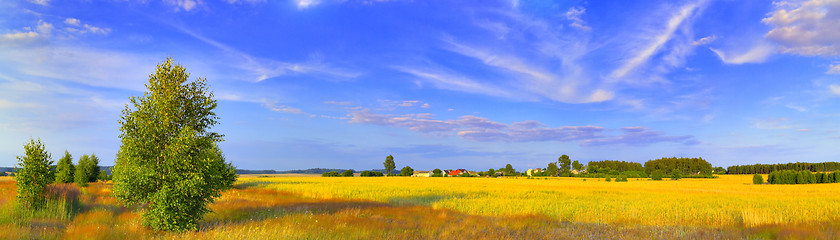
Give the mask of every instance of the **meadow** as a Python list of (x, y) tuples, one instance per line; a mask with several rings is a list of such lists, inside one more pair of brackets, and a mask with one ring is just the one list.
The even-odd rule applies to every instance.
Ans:
[(211, 207), (214, 212), (205, 216), (199, 231), (180, 233), (153, 232), (140, 226), (139, 209), (119, 206), (110, 194), (110, 182), (99, 182), (82, 189), (71, 185), (52, 185), (51, 192), (55, 197), (48, 208), (36, 214), (25, 214), (14, 208), (15, 188), (13, 178), (0, 176), (0, 238), (79, 239), (149, 238), (182, 239), (254, 239), (258, 238), (285, 239), (419, 239), (439, 238), (472, 239), (651, 239), (825, 238), (832, 239), (840, 238), (838, 219), (840, 215), (840, 184), (782, 185), (753, 185), (751, 175), (724, 175), (714, 179), (684, 179), (677, 181), (652, 181), (645, 179), (631, 179), (627, 182), (607, 182), (602, 179), (558, 178), (434, 178), (388, 177), (361, 178), (267, 175), (245, 175)]

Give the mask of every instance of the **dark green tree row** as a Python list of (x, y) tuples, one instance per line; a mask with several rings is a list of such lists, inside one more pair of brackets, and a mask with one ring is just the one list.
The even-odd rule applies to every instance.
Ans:
[(381, 177), (385, 175), (381, 172), (377, 171), (362, 171), (360, 175), (362, 177)]
[(670, 158), (663, 158), (655, 160), (650, 160), (644, 163), (644, 170), (649, 174), (653, 173), (654, 171), (661, 170), (666, 173), (671, 173), (675, 170), (679, 171), (684, 176), (693, 175), (710, 176), (713, 170), (712, 165), (702, 158), (680, 158), (672, 157)]
[(830, 172), (840, 170), (840, 163), (835, 162), (809, 163), (799, 162), (794, 163), (774, 164), (735, 165), (727, 168), (727, 174), (768, 174), (772, 172), (783, 170), (789, 170), (800, 171), (805, 170), (813, 172)]
[(643, 167), (640, 163), (612, 160), (605, 160), (601, 161), (595, 161), (589, 162), (587, 168), (587, 172), (592, 173), (608, 173), (612, 171), (624, 172), (627, 171), (644, 171)]
[(340, 173), (336, 171), (333, 171), (322, 173), (323, 178), (324, 177), (352, 177), (354, 176), (353, 172), (355, 172), (352, 170), (345, 170), (344, 172)]
[(840, 182), (840, 169), (830, 173), (825, 173), (821, 172), (813, 173), (808, 170), (780, 170), (769, 173), (767, 182), (771, 184), (803, 184), (826, 183), (835, 183)]

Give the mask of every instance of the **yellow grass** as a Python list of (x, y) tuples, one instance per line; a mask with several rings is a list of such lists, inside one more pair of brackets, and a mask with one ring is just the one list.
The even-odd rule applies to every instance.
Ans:
[(780, 185), (755, 185), (751, 183), (752, 175), (726, 175), (716, 179), (684, 179), (677, 181), (652, 181), (645, 179), (631, 179), (627, 182), (607, 182), (602, 179), (560, 178), (535, 179), (517, 178), (412, 178), (400, 177), (378, 178), (279, 178), (241, 179), (240, 184), (296, 193), (315, 198), (342, 198), (363, 199), (386, 203), (427, 205), (437, 209), (450, 209), (478, 215), (497, 216), (529, 214), (544, 215), (564, 221), (575, 222), (619, 224), (719, 226), (757, 226), (771, 224), (812, 224), (836, 221), (840, 215), (840, 184)]
[[(685, 179), (678, 181), (653, 181), (632, 179), (628, 182), (608, 182), (596, 179), (564, 178), (535, 179), (515, 178), (418, 178), (402, 177), (348, 178), (294, 177), (279, 177), (243, 177), (210, 207), (214, 212), (205, 216), (198, 231), (181, 233), (154, 232), (141, 226), (140, 209), (119, 206), (110, 193), (110, 183), (94, 183), (82, 190), (68, 184), (52, 187), (57, 193), (77, 199), (81, 206), (71, 217), (17, 219), (0, 216), (0, 239), (36, 238), (41, 239), (394, 239), (434, 239), (443, 238), (466, 239), (711, 239), (755, 238), (840, 238), (840, 226), (831, 222), (837, 220), (840, 207), (840, 184), (792, 185), (753, 185), (751, 176), (722, 176), (717, 179)], [(14, 201), (14, 181), (0, 181), (0, 213), (8, 212)]]

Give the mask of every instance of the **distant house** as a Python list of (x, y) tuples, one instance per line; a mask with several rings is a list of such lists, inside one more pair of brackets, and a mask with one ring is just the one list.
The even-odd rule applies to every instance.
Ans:
[(532, 176), (532, 174), (539, 173), (543, 172), (543, 170), (539, 168), (535, 168), (537, 169), (528, 169), (526, 173), (528, 177), (529, 176)]
[(430, 171), (414, 171), (412, 177), (431, 177), (433, 173)]
[(455, 170), (446, 170), (448, 175), (451, 176), (457, 176), (463, 173), (468, 171), (464, 169), (457, 169)]

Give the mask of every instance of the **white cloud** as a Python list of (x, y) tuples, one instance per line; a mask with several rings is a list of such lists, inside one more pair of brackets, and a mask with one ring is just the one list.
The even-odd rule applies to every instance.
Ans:
[(190, 11), (196, 7), (205, 3), (201, 0), (163, 0), (166, 4), (174, 6), (176, 11), (184, 10), (185, 11)]
[(455, 91), (483, 94), (500, 97), (512, 98), (512, 96), (506, 91), (498, 87), (472, 80), (464, 76), (449, 72), (443, 69), (422, 69), (414, 67), (395, 66), (394, 69), (414, 76), (422, 80), (431, 84), (437, 88)]
[(829, 70), (826, 71), (826, 74), (840, 74), (840, 64), (835, 64), (837, 65), (830, 65)]
[(829, 88), (831, 92), (832, 93), (836, 95), (840, 95), (840, 85), (837, 85), (833, 84), (829, 86)]
[(215, 47), (227, 54), (232, 58), (237, 60), (231, 62), (236, 62), (235, 67), (251, 72), (251, 80), (259, 82), (268, 79), (284, 75), (293, 74), (313, 74), (330, 76), (332, 80), (337, 78), (342, 79), (355, 78), (362, 74), (357, 72), (333, 67), (321, 60), (322, 57), (316, 55), (310, 60), (306, 62), (290, 63), (255, 57), (214, 40), (207, 38), (182, 27), (174, 26), (185, 33), (205, 43)]
[(704, 37), (695, 41), (694, 41), (693, 45), (698, 46), (709, 44), (716, 40), (718, 38), (714, 35), (709, 36), (705, 37)]
[(66, 18), (64, 22), (66, 24), (75, 26), (79, 26), (81, 21), (75, 18)]
[(840, 55), (840, 9), (840, 1), (832, 0), (811, 0), (807, 1), (784, 1), (775, 4), (777, 9), (761, 21), (774, 27), (765, 36), (781, 45), (783, 52), (794, 54), (811, 56), (815, 55), (832, 56)]
[(296, 4), (299, 10), (305, 9), (316, 5), (320, 4), (320, 1), (318, 0), (296, 0)]
[(569, 21), (573, 22), (569, 25), (571, 26), (578, 29), (585, 31), (590, 31), (591, 27), (587, 26), (585, 22), (583, 21), (581, 17), (585, 12), (585, 8), (581, 7), (571, 7), (566, 13), (566, 17)]
[(761, 63), (765, 61), (769, 56), (773, 54), (775, 50), (773, 46), (768, 44), (758, 44), (749, 50), (745, 52), (738, 54), (730, 54), (718, 49), (708, 48), (718, 56), (721, 61), (727, 64)]
[(230, 4), (235, 4), (239, 3), (246, 2), (250, 4), (252, 4), (266, 2), (266, 0), (224, 0)]
[(49, 5), (50, 0), (30, 0), (30, 2), (40, 5), (46, 6), (50, 6)]
[(367, 109), (349, 110), (347, 117), (350, 123), (366, 124), (401, 127), (418, 132), (445, 136), (456, 135), (464, 139), (479, 141), (525, 142), (544, 141), (582, 141), (581, 145), (588, 146), (618, 144), (639, 145), (646, 145), (659, 142), (674, 142), (686, 144), (697, 144), (696, 140), (690, 136), (668, 136), (661, 132), (649, 130), (642, 127), (634, 127), (622, 128), (623, 135), (603, 135), (604, 128), (596, 126), (569, 126), (551, 127), (534, 120), (529, 120), (507, 124), (493, 121), (487, 118), (470, 115), (461, 116), (452, 120), (442, 120), (434, 119), (434, 115), (425, 113), (421, 114), (408, 114), (400, 115), (380, 114)]
[(792, 103), (789, 103), (784, 106), (786, 107), (800, 112), (804, 112), (808, 110), (807, 108), (796, 105)]
[(644, 127), (625, 127), (620, 129), (624, 134), (611, 136), (603, 138), (593, 139), (588, 139), (583, 141), (582, 145), (587, 146), (594, 146), (620, 144), (634, 146), (643, 145), (660, 142), (670, 142), (688, 145), (693, 145), (700, 143), (692, 136), (669, 136), (664, 134), (663, 132), (650, 130)]
[(154, 69), (159, 56), (142, 55), (88, 48), (51, 45), (52, 46), (0, 47), (0, 55), (7, 56), (0, 59), (0, 63), (11, 68), (24, 75), (74, 82), (92, 86), (137, 90), (143, 90), (148, 72)]
[(789, 129), (795, 127), (793, 126), (788, 124), (788, 119), (784, 118), (769, 118), (771, 119), (767, 119), (753, 120), (753, 127), (760, 129)]
[(277, 105), (276, 103), (268, 101), (266, 101), (262, 104), (271, 111), (287, 113), (293, 114), (306, 115), (310, 117), (315, 117), (315, 115), (309, 114), (298, 108), (282, 105)]
[(623, 77), (646, 62), (653, 55), (661, 50), (666, 43), (670, 40), (677, 30), (689, 16), (691, 16), (698, 8), (698, 4), (689, 4), (681, 8), (679, 12), (668, 20), (665, 29), (660, 34), (654, 37), (653, 41), (649, 42), (649, 44), (636, 53), (633, 57), (626, 61), (623, 66), (613, 71), (610, 76), (616, 79)]
[(551, 71), (538, 68), (536, 64), (529, 63), (516, 56), (500, 54), (496, 51), (475, 48), (457, 42), (451, 38), (443, 38), (445, 42), (449, 44), (448, 50), (480, 60), (485, 64), (512, 74), (511, 78), (515, 79), (510, 84), (521, 92), (513, 95), (523, 96), (535, 94), (544, 98), (567, 103), (582, 103), (601, 102), (611, 100), (614, 96), (611, 91), (603, 89), (591, 89), (587, 84), (590, 79), (582, 77), (571, 63), (563, 62), (568, 72), (561, 77)]

